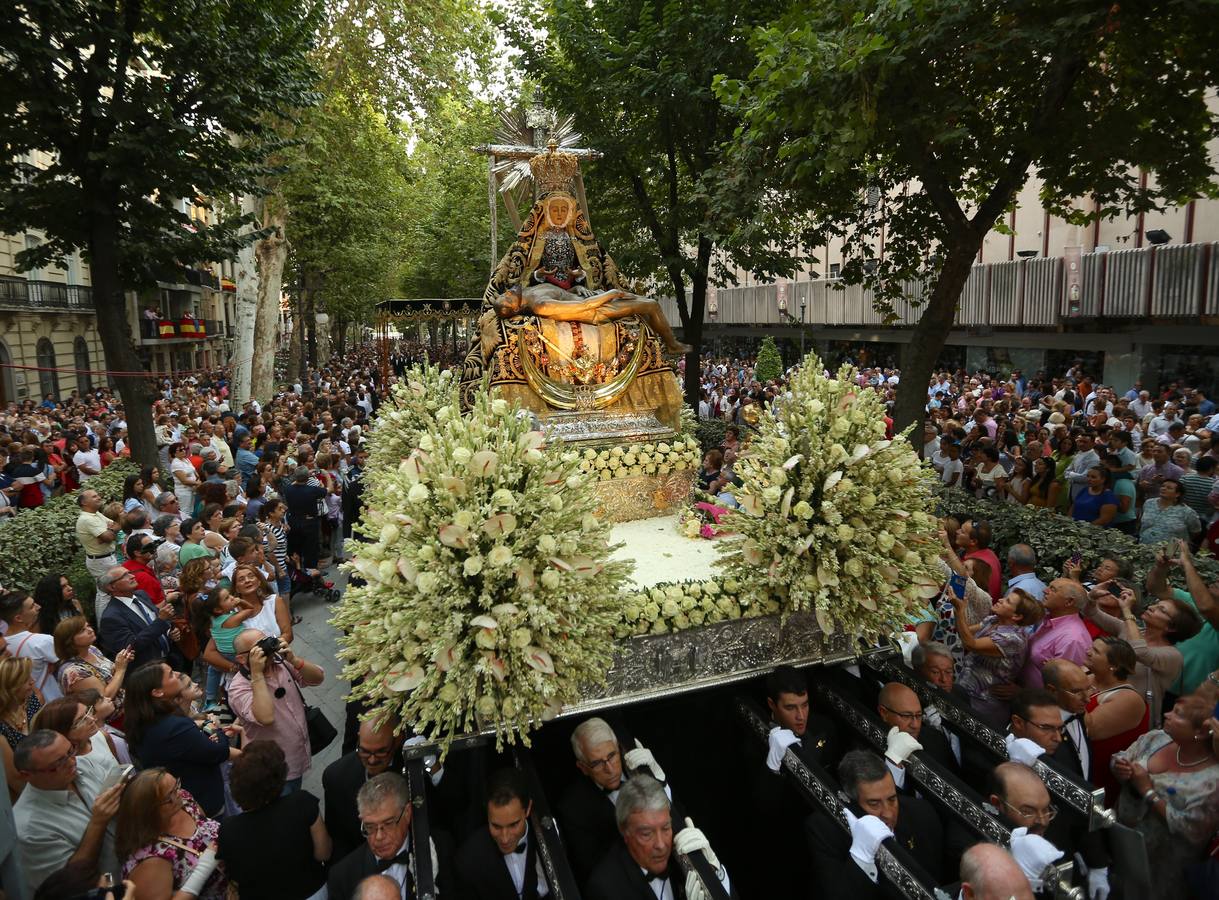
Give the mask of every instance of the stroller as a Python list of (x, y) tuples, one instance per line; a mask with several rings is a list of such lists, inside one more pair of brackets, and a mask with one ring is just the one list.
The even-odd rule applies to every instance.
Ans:
[(337, 602), (341, 597), (341, 591), (335, 587), (333, 582), (324, 579), (320, 573), (312, 574), (298, 565), (298, 560), (295, 555), (288, 560), (288, 568), (290, 583), (289, 602), (293, 601), (298, 594), (309, 593), (316, 595), (327, 603)]

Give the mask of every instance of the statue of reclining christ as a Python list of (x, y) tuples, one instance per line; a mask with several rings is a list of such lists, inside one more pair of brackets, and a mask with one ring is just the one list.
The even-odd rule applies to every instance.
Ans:
[(647, 324), (661, 339), (671, 353), (688, 354), (692, 347), (676, 340), (671, 328), (656, 301), (621, 289), (611, 289), (586, 297), (581, 297), (552, 283), (530, 285), (522, 290), (508, 290), (491, 302), (500, 318), (507, 318), (526, 313), (547, 319), (595, 325), (606, 324), (614, 320), (634, 316)]

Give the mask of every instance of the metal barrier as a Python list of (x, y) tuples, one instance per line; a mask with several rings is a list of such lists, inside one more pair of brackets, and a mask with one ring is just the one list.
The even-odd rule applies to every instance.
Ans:
[(516, 745), (513, 750), (514, 764), (524, 775), (529, 788), (532, 805), (530, 820), (533, 832), (538, 842), (538, 854), (545, 872), (551, 896), (555, 900), (580, 900), (580, 895), (561, 840), (558, 829), (529, 751)]

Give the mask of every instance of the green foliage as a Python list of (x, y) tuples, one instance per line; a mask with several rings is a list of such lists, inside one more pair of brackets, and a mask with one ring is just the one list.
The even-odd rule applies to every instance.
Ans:
[[(275, 124), (311, 101), (315, 75), (306, 57), (317, 23), (316, 6), (299, 0), (269, 0), (255, 4), (235, 4), (222, 0), (155, 0), (138, 4), (91, 0), (65, 4), (56, 0), (31, 0), (1, 6), (0, 114), (0, 232), (17, 233), (34, 228), (46, 236), (40, 246), (17, 255), (22, 269), (43, 265), (80, 249), (98, 266), (117, 265), (118, 287), (147, 287), (182, 261), (228, 258), (256, 235), (239, 234), (247, 222), (239, 217), (208, 223), (192, 222), (176, 198), (217, 197), (255, 190), (269, 153), (281, 143)], [(29, 155), (41, 151), (53, 158), (43, 170), (29, 164)], [(94, 276), (109, 285), (108, 271)]]
[(759, 349), (755, 365), (755, 377), (760, 383), (765, 384), (780, 377), (783, 371), (783, 363), (781, 355), (772, 336), (766, 336)]
[[(989, 520), (992, 528), (992, 548), (1003, 561), (1010, 546), (1016, 543), (1028, 543), (1036, 553), (1041, 577), (1046, 580), (1061, 575), (1064, 562), (1076, 552), (1080, 552), (1086, 571), (1107, 557), (1130, 562), (1137, 582), (1143, 583), (1161, 545), (1144, 545), (1117, 531), (1074, 520), (1045, 509), (979, 498), (958, 489), (943, 489), (940, 502), (942, 514)], [(1198, 557), (1195, 561), (1198, 571), (1209, 581), (1219, 579), (1219, 564), (1213, 559)]]
[(294, 262), (319, 285), (317, 299), (338, 319), (357, 322), (370, 319), (375, 304), (394, 295), (410, 207), (407, 194), (407, 142), (390, 125), (369, 97), (332, 94), (304, 115), (299, 129), (300, 143), (289, 150), (285, 158), (288, 169), (279, 187), (290, 212), (288, 227)]
[[(490, 253), (490, 210), (488, 200), (486, 157), (473, 152), (473, 146), (493, 142), (498, 117), (491, 103), (459, 90), (435, 99), (433, 111), (419, 126), (410, 162), (407, 208), (410, 212), (404, 244), (400, 280), (401, 296), (421, 298), (482, 297), (494, 262)], [(509, 218), (501, 207), (498, 217), (499, 253), (516, 239)]]
[[(37, 581), (48, 573), (69, 572), (75, 586), (80, 575), (89, 578), (83, 567), (83, 554), (75, 536), (75, 523), (80, 511), (74, 494), (53, 498), (41, 507), (21, 512), (0, 529), (0, 572), (4, 573), (5, 587), (32, 589)], [(138, 474), (138, 468), (127, 459), (117, 459), (100, 474), (87, 483), (108, 502), (121, 499), (124, 479), (129, 475)], [(82, 577), (82, 585), (88, 593), (80, 593), (81, 600), (92, 599), (91, 578), (86, 585)]]
[(720, 447), (723, 442), (726, 430), (730, 423), (723, 419), (699, 419), (695, 428), (695, 433), (704, 454), (709, 450)]

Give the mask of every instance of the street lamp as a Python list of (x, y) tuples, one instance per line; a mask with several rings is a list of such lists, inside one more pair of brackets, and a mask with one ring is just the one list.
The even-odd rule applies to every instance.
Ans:
[(801, 343), (801, 360), (805, 359), (805, 324), (806, 302), (803, 298), (800, 305), (801, 311), (801, 327), (800, 331)]

